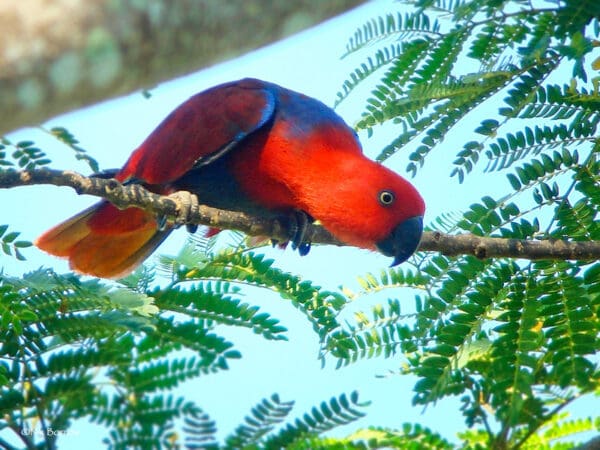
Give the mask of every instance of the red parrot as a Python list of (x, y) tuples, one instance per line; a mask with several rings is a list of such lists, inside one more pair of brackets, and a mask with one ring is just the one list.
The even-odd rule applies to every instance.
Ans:
[[(289, 217), (295, 233), (289, 238), (302, 255), (308, 252), (311, 244), (303, 240), (302, 225), (316, 219), (338, 239), (347, 244), (380, 252), (394, 258), (393, 265), (403, 262), (417, 249), (423, 230), (424, 201), (415, 188), (398, 174), (364, 156), (356, 134), (333, 110), (317, 100), (274, 84), (256, 79), (245, 79), (213, 87), (192, 97), (175, 109), (130, 156), (124, 167), (109, 174), (123, 183), (141, 183), (151, 191), (162, 194), (185, 191), (195, 194), (201, 204), (270, 217)], [(115, 278), (126, 275), (151, 254), (175, 227), (138, 208), (118, 209), (107, 201), (101, 201), (44, 233), (36, 241), (37, 247), (51, 254), (68, 258), (72, 269), (98, 277)]]

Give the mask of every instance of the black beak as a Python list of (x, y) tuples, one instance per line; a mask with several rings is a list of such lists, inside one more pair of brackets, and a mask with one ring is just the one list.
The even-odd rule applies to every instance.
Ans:
[(417, 216), (408, 219), (396, 226), (387, 238), (381, 241), (376, 244), (377, 249), (383, 254), (387, 256), (394, 257), (392, 267), (406, 261), (416, 250), (419, 244), (423, 231), (423, 217)]

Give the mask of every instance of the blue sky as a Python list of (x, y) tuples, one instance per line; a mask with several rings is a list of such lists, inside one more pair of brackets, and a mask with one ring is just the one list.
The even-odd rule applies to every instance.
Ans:
[[(217, 423), (220, 436), (224, 436), (235, 427), (254, 404), (276, 392), (284, 400), (296, 400), (296, 406), (292, 415), (300, 414), (332, 396), (358, 389), (362, 399), (372, 401), (367, 417), (357, 424), (398, 427), (405, 422), (419, 422), (451, 438), (464, 427), (458, 401), (443, 401), (425, 410), (411, 407), (413, 378), (390, 375), (400, 366), (400, 358), (367, 360), (336, 371), (332, 360), (323, 370), (317, 358), (318, 342), (307, 321), (287, 302), (270, 293), (248, 288), (245, 300), (278, 318), (288, 329), (289, 342), (267, 342), (245, 330), (224, 329), (223, 334), (234, 342), (243, 355), (242, 360), (232, 363), (229, 371), (200, 378), (180, 388), (179, 392), (198, 403)], [(150, 100), (137, 93), (52, 119), (46, 125), (67, 127), (104, 169), (121, 166), (129, 154), (170, 111), (194, 93), (223, 82), (249, 76), (268, 80), (317, 98), (332, 106), (336, 93), (349, 73), (366, 54), (340, 60), (349, 37), (366, 19), (395, 9), (398, 5), (391, 1), (375, 1), (295, 36), (242, 57), (153, 88)], [(504, 191), (506, 180), (501, 174), (492, 184), (481, 175), (469, 177), (463, 186), (449, 176), (451, 159), (462, 144), (462, 132), (458, 129), (444, 144), (446, 151), (440, 151), (413, 180), (427, 202), (426, 222), (445, 212), (462, 210), (485, 194)], [(370, 271), (377, 272), (390, 264), (389, 258), (365, 250), (317, 246), (303, 259), (291, 251), (266, 250), (277, 261), (277, 265), (330, 289), (343, 286), (358, 290), (357, 277)], [(42, 186), (0, 192), (0, 202), (11, 211), (10, 229), (21, 231), (24, 239), (32, 240), (44, 230), (97, 200), (89, 197), (79, 197), (71, 189)], [(8, 135), (12, 140), (33, 139), (50, 155), (54, 168), (66, 168), (89, 173), (89, 168), (74, 159), (71, 152), (38, 129), (27, 129)], [(0, 264), (14, 275), (45, 265), (64, 272), (68, 269), (65, 262), (44, 254), (36, 249), (26, 251), (27, 261), (23, 263), (1, 257)], [(98, 443), (104, 429), (82, 422), (73, 426), (72, 435), (61, 438), (60, 449), (79, 449), (84, 443), (89, 450), (104, 447)], [(365, 92), (363, 88), (355, 95), (336, 110), (352, 125), (360, 116)], [(398, 296), (409, 309), (413, 306), (412, 292), (393, 291), (378, 297), (361, 297), (353, 307), (367, 311), (370, 305), (385, 300), (386, 295)], [(390, 140), (390, 129), (383, 129), (369, 139), (361, 135), (366, 154), (375, 156), (382, 145)], [(186, 238), (185, 230), (175, 232), (157, 253), (175, 254)], [(406, 164), (405, 156), (399, 155), (385, 164), (402, 173)], [(347, 427), (336, 433), (350, 431)]]

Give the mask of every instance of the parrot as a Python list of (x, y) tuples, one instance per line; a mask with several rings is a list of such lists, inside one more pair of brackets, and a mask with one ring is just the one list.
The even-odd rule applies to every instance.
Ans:
[[(316, 99), (267, 81), (246, 78), (218, 85), (192, 96), (169, 114), (131, 154), (123, 167), (97, 176), (112, 177), (122, 183), (138, 183), (154, 193), (166, 195), (185, 191), (195, 196), (199, 203), (221, 209), (244, 212), (262, 217), (284, 219), (289, 225), (291, 246), (303, 255), (310, 251), (310, 242), (306, 242), (304, 231), (308, 223), (318, 222), (343, 244), (379, 252), (393, 259), (392, 266), (405, 262), (417, 249), (423, 232), (424, 200), (414, 186), (400, 175), (364, 154), (356, 132), (332, 109)], [(119, 209), (108, 201), (103, 200), (41, 234), (35, 242), (38, 248), (52, 255), (68, 258), (71, 269), (80, 273), (103, 278), (121, 278), (130, 273), (148, 257), (178, 225), (136, 207)]]

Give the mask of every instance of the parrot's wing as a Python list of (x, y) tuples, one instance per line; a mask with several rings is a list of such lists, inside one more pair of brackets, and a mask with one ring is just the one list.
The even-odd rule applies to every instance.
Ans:
[(133, 178), (152, 184), (168, 183), (180, 177), (193, 168), (211, 163), (236, 146), (241, 140), (267, 123), (274, 114), (276, 100), (268, 85), (260, 80), (246, 79), (221, 85), (202, 92), (190, 98), (176, 109), (160, 124), (131, 156), (116, 178), (122, 181)]

